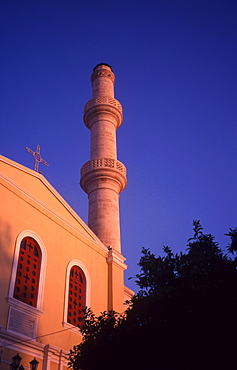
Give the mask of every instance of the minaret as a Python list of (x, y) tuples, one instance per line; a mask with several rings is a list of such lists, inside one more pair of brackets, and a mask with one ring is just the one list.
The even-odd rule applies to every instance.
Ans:
[(91, 78), (92, 86), (92, 99), (87, 102), (84, 109), (84, 122), (86, 126), (91, 131), (90, 150), (90, 160), (83, 165), (81, 169), (81, 177), (80, 184), (82, 188), (88, 195), (89, 200), (88, 221), (88, 225), (99, 238), (107, 247), (111, 247), (121, 254), (120, 235), (119, 196), (126, 186), (126, 169), (124, 165), (117, 160), (116, 135), (116, 131), (120, 126), (123, 120), (122, 111), (122, 107), (118, 100), (114, 99), (114, 85), (115, 77), (111, 67), (107, 64), (101, 63), (94, 68)]

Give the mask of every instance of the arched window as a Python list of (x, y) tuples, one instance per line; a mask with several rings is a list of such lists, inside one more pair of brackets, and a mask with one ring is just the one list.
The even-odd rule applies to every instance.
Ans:
[(20, 244), (19, 254), (14, 289), (13, 298), (14, 298), (33, 307), (37, 307), (37, 302), (39, 286), (40, 272), (42, 257), (41, 249), (36, 241), (32, 237), (28, 237), (28, 236), (23, 238)]
[(83, 314), (82, 310), (86, 303), (86, 281), (84, 273), (78, 265), (75, 265), (71, 267), (69, 276), (68, 299), (67, 322), (75, 326), (82, 326), (82, 320)]

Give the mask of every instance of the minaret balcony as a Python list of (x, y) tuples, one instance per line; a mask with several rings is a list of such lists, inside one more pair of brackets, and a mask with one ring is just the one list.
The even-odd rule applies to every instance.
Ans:
[(81, 176), (82, 176), (87, 172), (96, 168), (111, 168), (115, 169), (119, 171), (126, 177), (126, 168), (123, 163), (117, 160), (110, 158), (97, 158), (87, 162), (82, 166), (81, 171)]
[(93, 98), (87, 102), (84, 108), (84, 113), (93, 106), (98, 105), (104, 104), (109, 105), (111, 105), (118, 109), (122, 114), (122, 106), (118, 100), (107, 96), (100, 96), (98, 97)]
[(89, 183), (91, 184), (99, 181), (102, 179), (108, 179), (109, 182), (116, 182), (118, 185), (118, 191), (119, 193), (125, 188), (127, 183), (126, 176), (126, 168), (123, 163), (115, 159), (109, 158), (97, 158), (89, 161), (84, 164), (81, 169), (81, 178), (80, 183), (82, 188), (87, 192), (87, 188)]
[(95, 97), (88, 101), (85, 106), (84, 109), (84, 121), (86, 126), (90, 129), (93, 124), (98, 121), (98, 115), (109, 114), (112, 116), (114, 116), (116, 124), (115, 125), (117, 129), (121, 124), (123, 120), (122, 110), (122, 106), (119, 101), (111, 97), (107, 96), (98, 96), (100, 97)]

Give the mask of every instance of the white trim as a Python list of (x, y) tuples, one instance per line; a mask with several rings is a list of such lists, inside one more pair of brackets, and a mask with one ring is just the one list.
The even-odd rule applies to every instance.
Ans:
[(43, 359), (43, 353), (44, 347), (45, 345), (41, 343), (36, 341), (35, 338), (31, 339), (24, 337), (24, 338), (18, 333), (14, 333), (4, 329), (0, 329), (0, 345), (4, 348), (9, 348), (17, 352), (21, 352), (37, 358), (39, 359)]
[[(37, 301), (37, 308), (36, 306), (37, 311), (42, 311), (43, 301), (44, 285), (45, 281), (46, 269), (47, 255), (45, 246), (41, 238), (33, 231), (29, 230), (26, 230), (21, 232), (18, 236), (16, 240), (16, 244), (14, 256), (13, 263), (9, 293), (9, 297), (8, 303), (11, 304), (12, 300), (14, 301), (14, 305), (17, 306), (19, 305), (18, 300), (14, 299), (13, 297), (15, 282), (16, 274), (17, 270), (20, 247), (21, 242), (24, 237), (31, 237), (36, 240), (37, 244), (38, 243), (42, 253), (42, 258), (41, 263), (40, 274), (38, 294)], [(34, 307), (30, 307), (32, 308), (30, 309), (34, 311)], [(23, 308), (27, 305), (23, 304)]]
[(27, 304), (16, 299), (11, 297), (7, 297), (6, 299), (8, 303), (10, 306), (25, 312), (36, 317), (40, 317), (43, 313), (43, 311), (39, 310), (36, 308)]
[(89, 273), (86, 267), (80, 260), (74, 259), (68, 263), (68, 264), (66, 272), (65, 291), (64, 309), (63, 326), (67, 328), (70, 328), (77, 333), (80, 334), (80, 333), (78, 329), (79, 328), (72, 325), (67, 322), (68, 298), (69, 284), (70, 271), (72, 267), (76, 265), (76, 266), (80, 267), (84, 274), (85, 274), (86, 284), (86, 301), (85, 303), (87, 307), (90, 307), (91, 289), (91, 281)]

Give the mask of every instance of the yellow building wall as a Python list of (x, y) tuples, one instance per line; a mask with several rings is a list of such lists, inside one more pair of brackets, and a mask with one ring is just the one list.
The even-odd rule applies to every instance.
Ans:
[(96, 238), (91, 231), (89, 231), (85, 223), (80, 219), (80, 224), (78, 221), (78, 215), (77, 215), (44, 177), (43, 175), (18, 164), (0, 155), (0, 168), (1, 172), (15, 184), (16, 188), (21, 189), (21, 188), (33, 198), (43, 205), (45, 205), (46, 209), (53, 209), (55, 213), (57, 213), (66, 220), (71, 223), (85, 233), (86, 233), (92, 237)]
[[(123, 272), (126, 267), (123, 262), (124, 258), (119, 254), (108, 256), (108, 250), (80, 219), (42, 176), (36, 173), (28, 173), (28, 169), (4, 159), (0, 164), (0, 175), (2, 172), (0, 187), (1, 210), (0, 217), (0, 246), (1, 250), (0, 269), (0, 279), (1, 283), (0, 296), (0, 325), (6, 332), (9, 310), (8, 297), (16, 245), (16, 241), (19, 234), (26, 230), (34, 232), (42, 241), (46, 250), (46, 268), (42, 312), (38, 320), (36, 349), (29, 350), (27, 338), (23, 338), (21, 345), (17, 343), (10, 349), (3, 347), (3, 364), (14, 356), (17, 349), (24, 360), (23, 366), (35, 357), (40, 361), (43, 370), (48, 369), (62, 369), (66, 366), (65, 357), (71, 348), (82, 340), (79, 330), (75, 327), (68, 330), (69, 324), (64, 324), (65, 310), (67, 304), (65, 295), (67, 266), (73, 260), (79, 260), (86, 268), (89, 275), (91, 288), (89, 294), (90, 307), (96, 315), (105, 310), (112, 308), (118, 312), (123, 312), (124, 294)], [(43, 352), (48, 344), (50, 356), (46, 356)], [(64, 358), (59, 366), (60, 348)], [(42, 365), (43, 361), (46, 357), (51, 359)]]
[[(3, 202), (1, 206), (4, 217), (5, 226), (8, 235), (5, 234), (9, 241), (7, 250), (5, 252), (5, 259), (12, 261), (14, 253), (16, 237), (24, 230), (32, 230), (42, 239), (47, 250), (47, 258), (46, 277), (44, 291), (43, 309), (44, 313), (40, 318), (38, 328), (38, 335), (44, 335), (56, 331), (62, 330), (62, 326), (65, 302), (66, 273), (67, 264), (72, 260), (76, 259), (80, 260), (87, 268), (89, 272), (91, 280), (91, 285), (95, 288), (91, 292), (91, 304), (96, 314), (107, 308), (107, 297), (108, 293), (107, 289), (108, 269), (106, 258), (106, 254), (93, 245), (82, 236), (76, 235), (75, 230), (72, 230), (64, 224), (63, 228), (58, 221), (52, 217), (47, 217), (33, 205), (26, 202), (16, 195), (12, 193), (10, 194), (12, 207), (9, 207), (9, 195), (5, 196), (1, 195)], [(55, 336), (50, 339), (50, 343), (61, 347), (65, 333)], [(11, 274), (11, 263), (7, 263), (3, 268), (4, 272), (4, 281), (9, 282)], [(77, 337), (73, 333), (74, 342), (69, 343), (67, 337), (67, 349), (74, 344)], [(5, 289), (3, 293), (6, 298), (9, 284), (4, 284)], [(48, 339), (44, 337), (41, 343), (47, 343)], [(6, 308), (4, 311), (6, 320)]]

